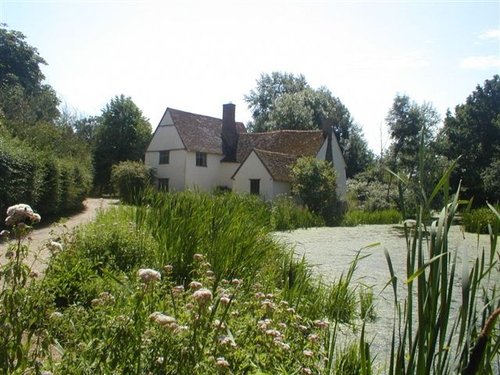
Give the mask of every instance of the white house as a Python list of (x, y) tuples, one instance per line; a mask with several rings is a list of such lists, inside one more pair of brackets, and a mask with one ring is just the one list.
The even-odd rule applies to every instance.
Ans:
[(145, 164), (155, 169), (158, 188), (173, 191), (189, 189), (197, 189), (201, 191), (211, 191), (218, 187), (230, 189), (237, 192), (245, 192), (258, 194), (268, 201), (278, 195), (290, 192), (290, 167), (300, 156), (314, 156), (318, 158), (331, 161), (337, 176), (337, 192), (341, 197), (345, 197), (346, 187), (346, 165), (337, 140), (330, 127), (330, 131), (295, 131), (289, 130), (261, 133), (247, 133), (243, 124), (235, 121), (235, 105), (226, 103), (223, 107), (223, 118), (219, 119), (167, 108), (154, 134), (145, 156)]

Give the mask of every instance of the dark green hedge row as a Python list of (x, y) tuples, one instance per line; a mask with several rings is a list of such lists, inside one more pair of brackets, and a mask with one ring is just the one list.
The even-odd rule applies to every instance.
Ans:
[(6, 210), (11, 204), (24, 203), (31, 205), (36, 212), (43, 216), (56, 216), (80, 208), (91, 187), (92, 178), (90, 165), (79, 160), (62, 159), (50, 154), (37, 152), (19, 141), (0, 136), (0, 216), (2, 227), (6, 214)]

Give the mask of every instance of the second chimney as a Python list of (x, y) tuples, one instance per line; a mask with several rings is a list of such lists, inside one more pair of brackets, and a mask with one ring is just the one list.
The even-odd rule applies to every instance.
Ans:
[(222, 132), (221, 131), (222, 145), (222, 151), (225, 156), (225, 160), (230, 161), (236, 161), (236, 153), (238, 138), (238, 132), (236, 128), (235, 115), (235, 105), (231, 103), (223, 105)]

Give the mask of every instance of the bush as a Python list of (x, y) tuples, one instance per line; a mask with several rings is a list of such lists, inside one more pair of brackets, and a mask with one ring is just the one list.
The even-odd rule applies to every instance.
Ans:
[(116, 192), (125, 203), (133, 203), (135, 199), (140, 193), (143, 190), (149, 185), (152, 179), (152, 169), (144, 165), (143, 163), (134, 161), (124, 161), (112, 166), (111, 181)]
[(325, 221), (327, 225), (333, 225), (338, 223), (340, 219), (341, 213), (339, 201), (336, 191), (336, 178), (334, 170), (329, 162), (311, 157), (303, 157), (298, 159), (292, 168), (291, 173), (291, 177), (292, 181), (291, 186), (292, 193), (298, 198), (314, 213), (321, 216)]
[(310, 211), (306, 207), (298, 206), (294, 199), (288, 196), (282, 196), (275, 199), (270, 203), (271, 217), (270, 219), (272, 228), (279, 231), (286, 230), (291, 230), (299, 228), (303, 228), (324, 226), (325, 224), (324, 219)]
[(379, 210), (371, 212), (368, 212), (360, 210), (352, 210), (347, 212), (343, 220), (342, 225), (347, 226), (354, 226), (364, 224), (396, 224), (402, 221), (402, 216), (400, 212), (395, 209), (387, 209), (385, 210)]
[[(482, 208), (474, 209), (468, 212), (464, 213), (463, 218), (463, 223), (466, 231), (469, 232), (486, 234), (489, 233), (488, 228), (489, 223), (492, 227), (493, 231), (497, 234), (500, 229), (500, 221), (496, 215), (491, 209), (487, 207)], [(500, 212), (500, 206), (495, 206), (496, 210)]]

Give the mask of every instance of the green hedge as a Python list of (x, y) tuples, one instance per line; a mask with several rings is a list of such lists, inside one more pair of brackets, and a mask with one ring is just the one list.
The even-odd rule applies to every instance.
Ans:
[(91, 186), (91, 173), (90, 166), (83, 163), (79, 160), (61, 159), (54, 155), (38, 152), (34, 150), (17, 140), (0, 136), (0, 219), (5, 220), (6, 209), (11, 205), (19, 203), (25, 203), (31, 205), (38, 214), (49, 216), (54, 216), (80, 208)]
[(394, 224), (399, 223), (402, 219), (401, 213), (394, 209), (388, 209), (384, 210), (380, 210), (369, 212), (361, 210), (352, 210), (348, 211), (344, 217), (342, 224), (344, 226), (354, 226), (364, 224)]
[[(489, 233), (488, 227), (489, 223), (492, 227), (492, 229), (496, 234), (500, 229), (500, 221), (493, 211), (487, 207), (482, 208), (474, 209), (468, 212), (464, 213), (463, 218), (463, 223), (467, 232), (487, 234)], [(500, 212), (500, 206), (496, 205), (495, 209)]]

